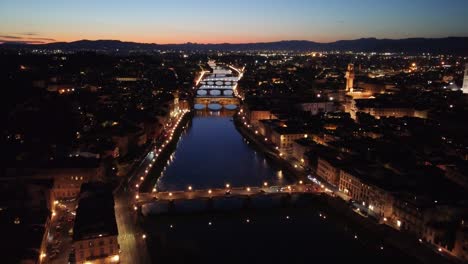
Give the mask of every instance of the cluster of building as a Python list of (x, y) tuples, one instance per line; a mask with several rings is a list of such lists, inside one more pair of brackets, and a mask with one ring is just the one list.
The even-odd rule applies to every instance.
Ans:
[[(52, 223), (57, 222), (59, 201), (54, 194), (53, 180), (42, 178), (33, 179), (1, 180), (0, 185), (1, 190), (0, 199), (0, 227), (3, 235), (1, 240), (2, 246), (7, 254), (3, 256), (4, 263), (43, 263), (50, 258), (50, 247), (55, 235), (55, 227)], [(87, 182), (78, 187), (77, 199), (76, 218), (73, 224), (72, 243), (74, 249), (68, 259), (74, 263), (119, 263), (119, 254), (118, 233), (114, 210), (114, 200), (111, 186), (102, 182)]]
[[(13, 63), (6, 69), (11, 77), (6, 84), (19, 93), (11, 95), (11, 103), (7, 104), (8, 111), (7, 124), (4, 131), (5, 173), (0, 178), (0, 187), (3, 191), (0, 207), (0, 216), (5, 240), (10, 241), (8, 249), (12, 258), (5, 263), (17, 263), (22, 262), (40, 263), (51, 258), (51, 243), (59, 242), (57, 207), (64, 201), (77, 200), (76, 217), (73, 221), (73, 246), (76, 252), (69, 258), (77, 263), (119, 263), (118, 233), (114, 214), (114, 203), (111, 191), (134, 165), (136, 160), (152, 145), (163, 138), (180, 113), (189, 108), (189, 95), (183, 88), (191, 89), (198, 64), (169, 54), (157, 58), (137, 57), (118, 57), (88, 53), (76, 54), (14, 56), (17, 64)], [(43, 66), (42, 62), (47, 62), (48, 67)], [(12, 239), (22, 236), (26, 239)], [(57, 246), (55, 255), (60, 251)]]
[[(466, 131), (467, 127), (458, 119), (468, 111), (468, 101), (463, 89), (448, 90), (442, 87), (427, 87), (427, 79), (424, 84), (407, 84), (397, 83), (390, 86), (361, 85), (354, 80), (358, 76), (353, 65), (349, 65), (339, 75), (342, 79), (342, 87), (337, 89), (311, 89), (307, 91), (300, 91), (297, 85), (283, 94), (269, 92), (263, 93), (251, 88), (247, 81), (244, 91), (245, 99), (240, 114), (241, 121), (283, 158), (291, 163), (293, 167), (308, 173), (312, 179), (323, 186), (326, 191), (346, 200), (357, 213), (412, 235), (421, 242), (425, 242), (436, 250), (463, 260), (468, 260), (468, 209), (468, 183), (468, 143), (460, 131)], [(390, 78), (403, 78), (399, 75), (427, 74), (423, 67), (418, 67), (410, 63), (410, 70), (383, 76)], [(448, 67), (427, 67), (427, 71), (440, 71), (441, 77)], [(463, 71), (459, 71), (460, 66), (454, 70), (455, 80), (461, 80)], [(253, 73), (246, 72), (244, 76), (252, 77)]]

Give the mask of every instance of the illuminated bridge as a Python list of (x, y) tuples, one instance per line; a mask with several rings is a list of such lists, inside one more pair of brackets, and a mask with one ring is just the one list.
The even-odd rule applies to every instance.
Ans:
[(314, 184), (303, 184), (302, 181), (298, 184), (285, 186), (267, 186), (266, 184), (262, 187), (230, 187), (228, 183), (225, 188), (195, 190), (189, 185), (186, 191), (162, 192), (158, 192), (154, 190), (150, 193), (140, 193), (135, 197), (136, 201), (135, 210), (140, 210), (144, 215), (151, 214), (163, 214), (171, 212), (197, 212), (212, 209), (226, 210), (241, 209), (247, 207), (256, 208), (263, 207), (266, 202), (270, 206), (281, 205), (294, 194), (313, 193), (317, 194), (323, 191), (320, 187)]
[(224, 108), (229, 110), (233, 110), (237, 108), (239, 104), (239, 101), (236, 90), (238, 80), (242, 79), (243, 72), (231, 66), (219, 66), (213, 61), (209, 61), (209, 64), (213, 71), (203, 71), (196, 83), (197, 89), (195, 100), (195, 109), (200, 110), (207, 108), (210, 110), (220, 110)]

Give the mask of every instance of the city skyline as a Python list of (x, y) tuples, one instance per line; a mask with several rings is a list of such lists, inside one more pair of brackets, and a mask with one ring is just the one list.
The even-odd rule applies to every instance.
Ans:
[(371, 37), (396, 39), (417, 37), (436, 38), (452, 36), (468, 36), (468, 30), (464, 25), (468, 24), (468, 17), (462, 12), (468, 8), (468, 2), (460, 0), (442, 2), (438, 1), (391, 1), (343, 1), (339, 0), (327, 1), (260, 1), (252, 3), (245, 1), (238, 1), (234, 4), (224, 3), (209, 0), (200, 2), (186, 1), (177, 1), (169, 3), (142, 1), (127, 3), (119, 0), (111, 5), (104, 2), (95, 3), (90, 1), (70, 2), (48, 1), (36, 2), (32, 1), (4, 2), (0, 3), (0, 42), (21, 42), (37, 44), (64, 41), (68, 42), (83, 39), (114, 39), (147, 43), (157, 43), (161, 44), (194, 42), (199, 43), (237, 43), (266, 42), (284, 40), (307, 40), (319, 42), (330, 42), (346, 39), (354, 39)]
[(204, 0), (79, 0), (0, 0), (0, 70), (6, 94), (7, 119), (2, 130), (5, 167), (0, 183), (0, 218), (2, 263), (74, 264), (228, 263), (309, 263), (313, 260), (330, 263), (358, 260), (367, 263), (455, 264), (468, 262), (468, 123), (464, 121), (468, 114), (468, 0), (248, 0), (226, 1)]

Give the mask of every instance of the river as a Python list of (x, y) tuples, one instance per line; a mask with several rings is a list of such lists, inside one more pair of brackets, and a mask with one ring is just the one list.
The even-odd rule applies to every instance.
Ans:
[(277, 167), (270, 161), (238, 132), (232, 120), (233, 111), (212, 111), (204, 110), (196, 113), (181, 136), (177, 145), (176, 150), (171, 156), (156, 184), (157, 191), (167, 191), (186, 190), (189, 185), (196, 189), (221, 188), (228, 184), (232, 186), (261, 186), (265, 181), (272, 185), (282, 185), (288, 183), (288, 179), (281, 169)]

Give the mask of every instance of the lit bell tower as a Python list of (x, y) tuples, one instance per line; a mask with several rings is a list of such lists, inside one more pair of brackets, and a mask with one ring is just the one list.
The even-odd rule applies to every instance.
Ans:
[(345, 75), (346, 81), (346, 92), (353, 92), (353, 84), (355, 76), (354, 68), (354, 64), (350, 63), (349, 65), (348, 63), (347, 70)]
[(462, 89), (463, 94), (468, 94), (468, 63), (465, 64), (464, 77)]

